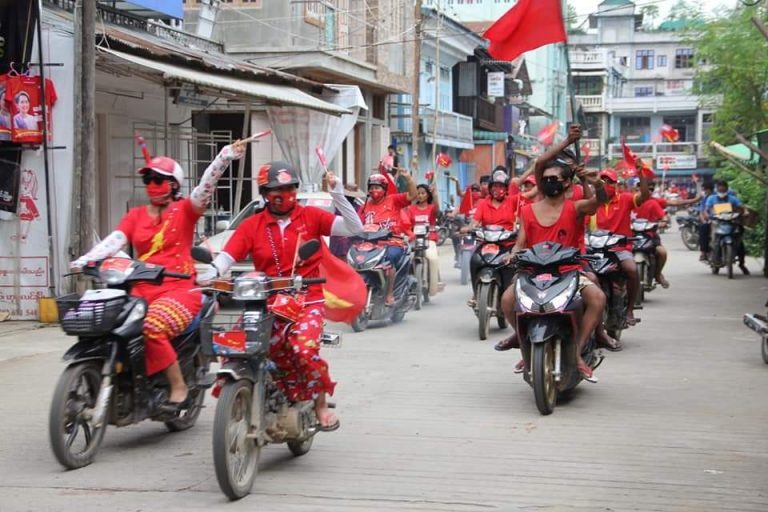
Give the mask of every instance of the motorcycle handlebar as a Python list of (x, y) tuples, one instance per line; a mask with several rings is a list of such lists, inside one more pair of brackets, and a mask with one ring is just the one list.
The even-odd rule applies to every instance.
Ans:
[(187, 274), (171, 272), (164, 272), (164, 277), (176, 278), (181, 279), (188, 279), (192, 277), (191, 275)]
[(323, 284), (327, 282), (326, 278), (322, 277), (320, 278), (307, 278), (302, 280), (302, 284), (305, 285), (310, 286), (308, 285)]

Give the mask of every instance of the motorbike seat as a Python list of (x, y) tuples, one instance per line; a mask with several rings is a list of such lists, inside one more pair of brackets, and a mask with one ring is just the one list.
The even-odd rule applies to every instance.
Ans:
[(210, 310), (214, 303), (211, 297), (203, 295), (202, 301), (203, 305), (200, 311), (185, 330), (180, 336), (186, 336), (195, 332), (199, 329), (202, 320)]

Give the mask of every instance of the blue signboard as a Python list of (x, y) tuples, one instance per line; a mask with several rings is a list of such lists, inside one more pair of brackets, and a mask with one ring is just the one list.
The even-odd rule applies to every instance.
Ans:
[(183, 0), (128, 0), (128, 3), (138, 6), (153, 10), (168, 16), (180, 19), (183, 18)]

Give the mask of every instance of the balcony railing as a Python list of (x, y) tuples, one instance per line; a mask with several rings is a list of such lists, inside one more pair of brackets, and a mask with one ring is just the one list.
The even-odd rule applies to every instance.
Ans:
[[(658, 156), (673, 155), (693, 155), (700, 158), (703, 157), (703, 146), (695, 142), (679, 142), (677, 143), (633, 143), (627, 144), (627, 147), (633, 151), (638, 156), (642, 158), (657, 158)], [(608, 149), (609, 159), (620, 158), (622, 154), (622, 149), (621, 144), (609, 144)]]
[[(473, 118), (453, 112), (437, 111), (437, 138), (469, 144), (473, 144)], [(410, 135), (412, 131), (412, 105), (393, 104), (390, 108), (390, 129), (393, 134), (405, 134)], [(430, 137), (433, 135), (435, 126), (435, 109), (424, 107), (419, 109), (423, 135)]]
[(604, 100), (603, 95), (577, 95), (576, 98), (581, 104), (586, 112), (604, 111)]
[(590, 65), (603, 65), (605, 61), (604, 56), (601, 52), (594, 52), (574, 51), (570, 51), (570, 59), (572, 64), (583, 65), (585, 64)]

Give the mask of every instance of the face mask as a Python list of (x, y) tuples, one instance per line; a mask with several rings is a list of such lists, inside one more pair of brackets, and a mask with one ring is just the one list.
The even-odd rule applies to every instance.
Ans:
[(493, 199), (498, 201), (502, 201), (505, 199), (506, 195), (506, 191), (504, 188), (498, 187), (494, 187), (491, 191), (491, 195)]
[(542, 185), (542, 191), (546, 197), (556, 197), (562, 194), (564, 190), (564, 183), (557, 181), (545, 181)]
[(380, 189), (375, 189), (370, 191), (369, 190), (369, 195), (374, 202), (377, 202), (384, 198), (385, 194), (385, 191)]
[[(283, 215), (288, 213), (295, 207), (297, 194), (295, 190), (283, 191), (271, 193), (268, 196), (269, 201), (268, 202), (269, 210), (273, 213), (279, 215)], [(280, 200), (278, 205), (278, 199)]]
[(611, 197), (615, 196), (616, 192), (616, 185), (606, 185), (608, 184), (604, 185), (604, 188), (609, 197)]
[(728, 194), (727, 192), (724, 193), (718, 192), (718, 197), (722, 199), (723, 199), (727, 198)]
[(159, 183), (152, 181), (146, 185), (146, 192), (151, 204), (158, 206), (164, 205), (170, 197), (172, 190), (172, 188), (170, 180), (165, 180)]

